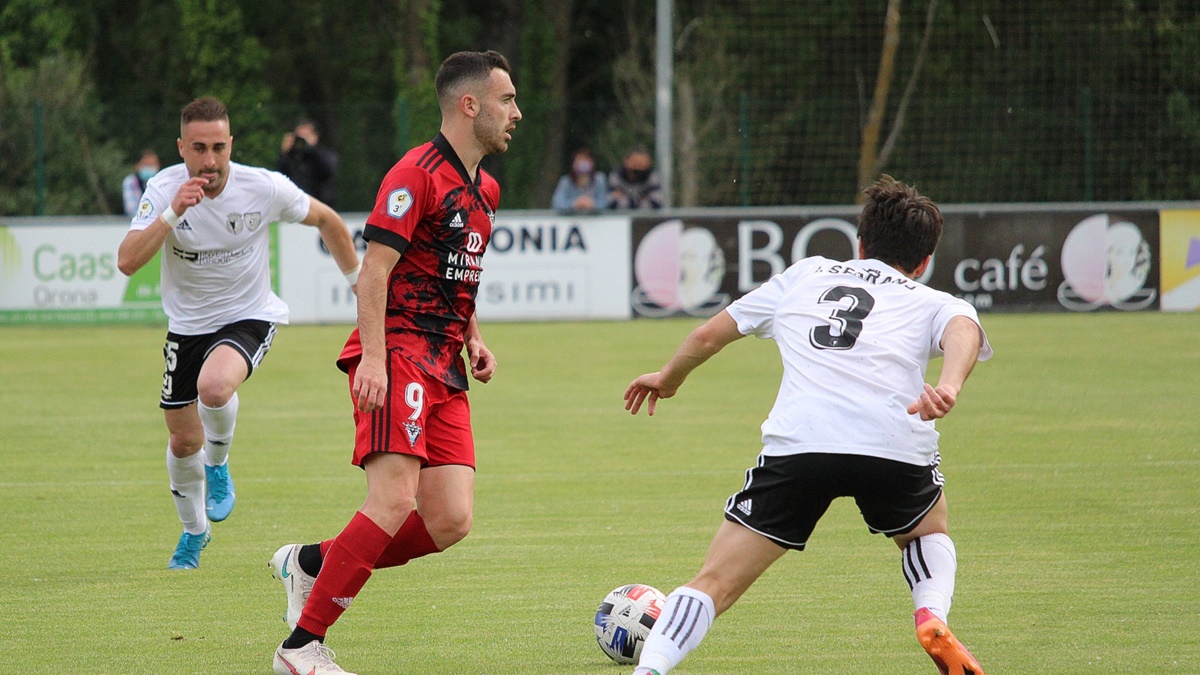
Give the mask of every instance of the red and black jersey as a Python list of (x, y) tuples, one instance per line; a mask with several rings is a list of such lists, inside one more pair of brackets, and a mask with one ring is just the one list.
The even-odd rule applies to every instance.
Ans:
[[(376, 205), (367, 220), (363, 238), (396, 249), (402, 255), (390, 274), (385, 323), (388, 350), (401, 351), (428, 375), (462, 391), (468, 388), (465, 364), (461, 354), (468, 322), (474, 313), (482, 259), (491, 234), (499, 198), (498, 182), (480, 168), (473, 182), (447, 139), (439, 133), (433, 140), (408, 152), (386, 175), (377, 194)], [(349, 362), (362, 356), (358, 329), (354, 329), (339, 358), (338, 365), (346, 371)]]

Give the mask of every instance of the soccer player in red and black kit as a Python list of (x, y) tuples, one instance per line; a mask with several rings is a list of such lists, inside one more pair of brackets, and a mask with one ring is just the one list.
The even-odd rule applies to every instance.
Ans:
[(475, 460), (467, 396), (467, 367), (478, 382), (489, 382), (497, 362), (483, 342), (474, 312), (482, 258), (491, 233), (499, 198), (499, 184), (478, 166), (484, 156), (505, 151), (520, 115), (507, 61), (499, 52), (457, 52), (443, 62), (434, 81), (442, 116), (441, 133), (431, 141), (408, 152), (385, 176), (363, 234), (368, 243), (358, 280), (358, 322), (337, 363), (350, 377), (356, 432), (353, 463), (365, 470), (368, 494), (364, 503), (339, 536), (319, 544), (283, 546), (269, 562), (288, 593), (288, 621), (294, 632), (277, 648), (272, 667), (280, 675), (342, 673), (323, 641), (327, 631), (363, 587), (373, 570), (401, 565), (414, 558), (442, 551), (465, 537), (471, 527)]

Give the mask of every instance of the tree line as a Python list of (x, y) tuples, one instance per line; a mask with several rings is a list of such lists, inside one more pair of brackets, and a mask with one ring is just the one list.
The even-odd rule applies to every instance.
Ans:
[[(916, 183), (942, 202), (1192, 199), (1200, 190), (1200, 179), (1188, 164), (1200, 146), (1200, 4), (1178, 2), (1132, 3), (1119, 0), (924, 1), (876, 0), (674, 0), (674, 193), (679, 206), (777, 205), (851, 203), (868, 175), (884, 170)], [(509, 56), (524, 118), (507, 153), (484, 164), (502, 180), (505, 208), (544, 208), (572, 150), (586, 144), (610, 168), (631, 144), (654, 144), (654, 3), (647, 0), (253, 0), (7, 0), (0, 13), (0, 215), (119, 213), (119, 184), (143, 148), (154, 149), (167, 164), (177, 160), (178, 110), (198, 94), (222, 97), (230, 108), (236, 161), (274, 167), (281, 137), (301, 116), (316, 120), (324, 141), (340, 152), (340, 209), (369, 210), (381, 177), (404, 150), (433, 136), (439, 120), (431, 82), (441, 59), (457, 49), (495, 49)]]

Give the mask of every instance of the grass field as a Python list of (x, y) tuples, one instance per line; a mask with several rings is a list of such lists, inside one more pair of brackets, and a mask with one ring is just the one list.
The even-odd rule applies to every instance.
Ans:
[[(273, 648), (286, 634), (283, 593), (265, 563), (281, 543), (315, 541), (340, 531), (364, 495), (364, 478), (348, 462), (352, 436), (345, 380), (332, 364), (348, 327), (284, 326), (263, 367), (241, 390), (241, 413), (230, 461), (239, 501), (232, 518), (218, 525), (198, 572), (169, 572), (164, 568), (179, 534), (164, 467), (165, 431), (157, 403), (162, 327), (9, 327), (0, 330), (0, 647), (6, 671), (25, 673), (268, 673)], [(612, 665), (595, 644), (591, 625), (594, 608), (609, 590), (624, 583), (645, 582), (668, 592), (696, 571), (727, 496), (739, 487), (758, 450), (758, 425), (770, 407), (780, 375), (774, 344), (740, 340), (707, 365), (652, 419), (625, 414), (620, 395), (632, 376), (657, 368), (697, 321), (610, 323), (489, 325), (484, 333), (501, 363), (495, 381), (472, 391), (479, 460), (474, 531), (450, 551), (377, 574), (328, 638), (344, 668), (361, 673), (558, 674), (619, 675), (632, 669)], [(1200, 672), (1200, 315), (985, 315), (996, 357), (978, 367), (953, 414), (939, 425), (960, 572), (951, 624), (991, 674)], [(807, 552), (787, 555), (719, 622), (677, 673), (935, 673), (913, 637), (910, 600), (893, 544), (868, 534), (851, 502), (841, 500), (819, 525)]]

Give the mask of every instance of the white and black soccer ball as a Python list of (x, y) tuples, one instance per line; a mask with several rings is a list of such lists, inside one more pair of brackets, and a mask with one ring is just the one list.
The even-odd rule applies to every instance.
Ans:
[(665, 605), (666, 596), (654, 587), (642, 584), (630, 584), (615, 589), (608, 594), (598, 608), (595, 616), (594, 627), (598, 644), (605, 654), (618, 664), (633, 664), (637, 662), (644, 642)]

